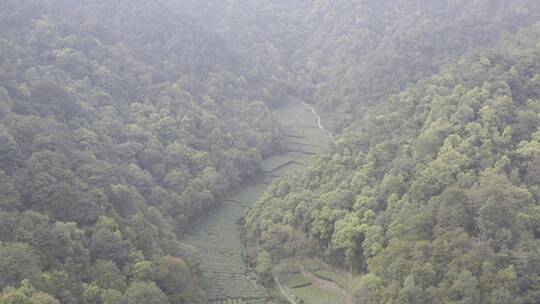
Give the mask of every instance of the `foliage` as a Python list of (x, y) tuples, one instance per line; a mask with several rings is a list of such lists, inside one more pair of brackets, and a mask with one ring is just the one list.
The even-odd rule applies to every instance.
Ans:
[[(277, 179), (247, 218), (246, 232), (252, 247), (262, 252), (254, 259), (260, 280), (270, 285), (273, 262), (290, 256), (317, 256), (352, 271), (369, 273), (356, 285), (358, 299), (367, 303), (531, 303), (540, 302), (538, 261), (540, 160), (538, 122), (540, 111), (539, 40), (540, 1), (532, 0), (499, 1), (355, 0), (288, 1), (238, 0), (121, 1), (3, 0), (0, 10), (0, 287), (2, 302), (85, 303), (203, 303), (201, 261), (196, 250), (180, 243), (180, 238), (225, 201), (243, 182), (253, 180), (268, 168)], [(327, 134), (309, 126), (279, 126), (270, 108), (297, 99), (315, 104), (333, 130), (343, 131), (328, 151), (299, 175), (284, 175), (323, 150)], [(222, 220), (234, 220), (215, 229), (234, 234), (220, 250), (233, 254), (212, 261), (242, 277), (247, 286), (254, 286), (240, 251), (235, 218), (255, 199), (251, 196)], [(298, 120), (295, 111), (275, 112), (286, 121)], [(245, 289), (231, 279), (227, 288)], [(277, 168), (293, 155), (296, 162)], [(251, 290), (264, 298), (264, 290)]]
[[(539, 195), (536, 175), (540, 91), (536, 90), (537, 71), (540, 60), (540, 27), (534, 26), (511, 38), (504, 39), (492, 48), (475, 52), (444, 68), (438, 75), (425, 79), (397, 94), (390, 96), (385, 103), (371, 109), (362, 120), (334, 142), (327, 154), (323, 154), (300, 175), (277, 179), (246, 218), (249, 239), (260, 248), (273, 247), (272, 259), (297, 255), (278, 247), (266, 246), (276, 239), (267, 237), (269, 231), (294, 228), (317, 242), (312, 252), (329, 262), (366, 274), (354, 287), (357, 301), (370, 303), (534, 303), (539, 301), (538, 274), (534, 266), (540, 247), (538, 227)], [(292, 214), (293, 218), (286, 218), (282, 214)]]
[(126, 293), (127, 303), (130, 304), (165, 304), (169, 303), (166, 296), (155, 284), (151, 283), (139, 282), (135, 282), (127, 289)]
[[(475, 48), (491, 46), (507, 33), (511, 34), (538, 21), (540, 17), (540, 4), (535, 0), (497, 1), (487, 0), (482, 1), (452, 0), (431, 1), (427, 0), (325, 0), (319, 1), (307, 0), (283, 2), (256, 0), (236, 0), (223, 13), (232, 20), (233, 37), (240, 36), (239, 43), (256, 55), (253, 63), (265, 67), (274, 65), (279, 68), (270, 70), (284, 80), (287, 90), (307, 101), (316, 104), (327, 125), (337, 130), (344, 130), (357, 120), (363, 118), (363, 111), (375, 104), (381, 103), (390, 95), (397, 93), (420, 80), (435, 74), (446, 64), (455, 60)], [(279, 94), (279, 90), (271, 90), (271, 94)], [(243, 31), (247, 24), (250, 30)]]
[(271, 272), (272, 268), (272, 261), (271, 257), (269, 253), (265, 251), (263, 251), (258, 255), (256, 263), (256, 271), (262, 284), (265, 285), (270, 286), (273, 282), (273, 277)]
[[(189, 1), (178, 2), (128, 3), (124, 1), (91, 1), (77, 2), (58, 0), (5, 0), (1, 4), (0, 67), (0, 290), (8, 286), (18, 288), (25, 278), (39, 290), (55, 296), (61, 303), (99, 303), (144, 302), (146, 295), (135, 293), (139, 282), (151, 294), (161, 290), (172, 303), (202, 303), (203, 297), (199, 282), (200, 266), (192, 262), (197, 260), (197, 252), (183, 249), (178, 239), (196, 219), (214, 208), (244, 180), (256, 176), (261, 170), (258, 161), (280, 149), (278, 128), (267, 105), (276, 102), (259, 93), (268, 85), (276, 85), (269, 77), (246, 79), (253, 67), (238, 61), (238, 50), (231, 49), (207, 27), (198, 26), (207, 16), (198, 15), (201, 9)], [(178, 277), (166, 273), (162, 259), (173, 261)], [(182, 283), (181, 288), (170, 284)]]
[(3, 304), (43, 304), (59, 304), (59, 301), (54, 297), (49, 294), (42, 292), (37, 291), (31, 284), (28, 280), (23, 280), (21, 283), (21, 287), (17, 289), (8, 289), (1, 294), (0, 295), (0, 303)]

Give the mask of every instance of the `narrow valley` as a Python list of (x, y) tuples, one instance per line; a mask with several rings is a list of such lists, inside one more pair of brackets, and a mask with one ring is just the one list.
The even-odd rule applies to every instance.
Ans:
[(202, 261), (202, 287), (205, 292), (208, 303), (222, 303), (227, 300), (236, 300), (240, 303), (267, 303), (268, 295), (263, 287), (257, 282), (256, 275), (248, 266), (244, 245), (238, 225), (239, 221), (265, 191), (270, 182), (274, 179), (295, 171), (302, 170), (305, 164), (314, 156), (323, 151), (330, 140), (326, 130), (320, 126), (320, 119), (313, 108), (296, 100), (292, 100), (273, 110), (280, 124), (284, 139), (284, 152), (266, 159), (261, 163), (265, 173), (257, 179), (248, 183), (236, 194), (221, 204), (221, 206), (200, 221), (184, 240), (188, 244), (193, 246), (199, 251)]

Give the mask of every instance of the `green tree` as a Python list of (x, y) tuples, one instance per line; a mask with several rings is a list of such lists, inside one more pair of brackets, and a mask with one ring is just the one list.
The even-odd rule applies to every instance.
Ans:
[(86, 304), (101, 304), (101, 295), (100, 297), (101, 290), (98, 286), (92, 285), (86, 285), (83, 294), (83, 303)]
[(39, 283), (41, 271), (38, 266), (36, 258), (31, 247), (23, 243), (18, 243), (10, 243), (0, 244), (0, 286), (19, 286), (22, 280), (27, 279), (34, 283)]
[(427, 297), (424, 290), (414, 282), (414, 277), (410, 276), (405, 279), (403, 288), (400, 290), (398, 300), (399, 298), (400, 303), (409, 304), (426, 304), (430, 302)]
[(382, 303), (382, 293), (384, 289), (383, 281), (376, 276), (372, 274), (364, 275), (356, 287), (355, 287), (353, 293), (356, 301), (359, 303), (370, 304), (377, 304)]
[(56, 222), (51, 229), (51, 233), (54, 239), (54, 242), (58, 248), (49, 249), (55, 254), (55, 256), (60, 262), (65, 263), (69, 261), (74, 263), (80, 273), (89, 267), (90, 261), (88, 246), (85, 235), (83, 230), (79, 229), (75, 223), (70, 223)]
[(260, 280), (263, 285), (270, 286), (273, 282), (273, 277), (271, 272), (272, 268), (272, 259), (269, 253), (265, 251), (263, 251), (258, 254), (256, 264), (256, 269), (255, 269), (258, 275), (258, 279)]
[(458, 278), (454, 281), (452, 285), (448, 291), (448, 295), (452, 303), (467, 304), (479, 303), (481, 298), (479, 282), (477, 278), (470, 272), (466, 270), (460, 273)]
[(9, 172), (14, 165), (19, 161), (20, 156), (20, 149), (15, 139), (8, 131), (3, 125), (0, 125), (0, 169), (6, 170)]
[(169, 303), (167, 296), (153, 283), (141, 282), (135, 282), (128, 287), (126, 291), (125, 296), (127, 300), (127, 304), (165, 304)]
[(99, 287), (103, 289), (114, 289), (122, 291), (126, 288), (126, 279), (120, 270), (113, 261), (109, 260), (106, 261), (102, 260), (97, 260), (94, 265), (91, 269), (91, 274), (93, 282)]
[(20, 209), (21, 205), (20, 196), (18, 192), (15, 188), (13, 179), (9, 176), (0, 168), (0, 209), (6, 211), (12, 211)]
[(184, 261), (178, 257), (167, 256), (160, 259), (156, 272), (156, 281), (158, 285), (168, 296), (170, 302), (178, 304), (189, 303), (201, 303), (202, 299), (201, 300), (198, 284), (194, 279), (191, 271)]
[(125, 304), (128, 302), (127, 301), (120, 291), (111, 289), (107, 289), (105, 290), (101, 290), (101, 300), (102, 304)]
[(361, 245), (364, 240), (363, 232), (365, 231), (366, 227), (365, 225), (361, 225), (358, 217), (354, 213), (350, 213), (341, 219), (336, 221), (334, 231), (332, 237), (332, 246), (336, 249), (344, 250), (346, 259), (345, 261), (346, 265), (350, 267), (350, 269), (358, 269), (362, 263), (363, 254)]
[(31, 285), (29, 281), (25, 279), (21, 282), (21, 286), (17, 289), (11, 288), (6, 289), (3, 293), (0, 293), (0, 303), (3, 304), (59, 304), (59, 302), (56, 298), (49, 294), (42, 292), (38, 291)]
[(30, 299), (30, 303), (35, 304), (59, 304), (60, 302), (54, 297), (46, 293), (41, 292), (37, 292), (33, 294)]
[(13, 102), (8, 93), (4, 87), (0, 87), (0, 119), (1, 119), (5, 116), (12, 113), (13, 103)]
[(89, 249), (90, 249), (90, 254), (93, 260), (101, 259), (104, 260), (113, 260), (122, 264), (127, 255), (127, 248), (121, 232), (114, 221), (106, 217), (102, 216), (98, 220), (91, 237)]
[(436, 199), (438, 207), (437, 216), (437, 225), (436, 230), (440, 233), (444, 233), (445, 231), (459, 229), (470, 230), (473, 228), (474, 222), (473, 216), (467, 208), (470, 204), (469, 199), (464, 191), (456, 188), (450, 188), (446, 190)]
[(132, 275), (135, 280), (142, 281), (150, 281), (155, 280), (155, 272), (152, 263), (149, 261), (142, 261), (135, 264), (133, 269), (133, 273)]

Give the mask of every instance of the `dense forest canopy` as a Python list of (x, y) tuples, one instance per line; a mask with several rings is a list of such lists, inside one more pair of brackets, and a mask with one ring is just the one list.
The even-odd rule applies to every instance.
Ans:
[(317, 158), (303, 174), (277, 179), (247, 217), (247, 229), (253, 246), (276, 261), (291, 256), (318, 256), (336, 265), (364, 274), (355, 287), (355, 302), (360, 303), (536, 303), (540, 300), (539, 269), (540, 243), (538, 157), (540, 152), (538, 139), (540, 92), (538, 88), (540, 56), (540, 26), (534, 26), (509, 38), (504, 39), (492, 48), (475, 52), (443, 68), (436, 76), (424, 79), (400, 93), (391, 96), (381, 105), (368, 111), (364, 119), (335, 141), (328, 153)]
[(258, 94), (273, 81), (251, 77), (254, 72), (239, 62), (239, 54), (228, 50), (223, 38), (200, 25), (204, 19), (174, 3), (112, 1), (2, 1), (0, 21), (2, 25), (0, 71), (0, 242), (0, 287), (20, 287), (23, 291), (8, 291), (5, 302), (23, 292), (31, 299), (33, 292), (46, 292), (64, 303), (115, 302), (114, 297), (143, 297), (130, 290), (147, 289), (174, 303), (191, 303), (203, 301), (197, 281), (198, 270), (197, 257), (193, 249), (180, 244), (177, 237), (198, 217), (222, 202), (231, 189), (260, 170), (259, 160), (279, 150), (278, 129), (265, 103), (271, 104), (272, 100)]
[(183, 235), (196, 227), (198, 218), (210, 216), (238, 187), (262, 174), (261, 160), (283, 151), (283, 133), (271, 109), (292, 99), (305, 101), (317, 108), (325, 124), (338, 134), (326, 153), (316, 158), (303, 173), (277, 178), (246, 217), (245, 231), (252, 260), (258, 261), (260, 281), (271, 285), (271, 265), (287, 257), (316, 257), (361, 276), (354, 286), (356, 303), (540, 303), (540, 169), (540, 118), (540, 3), (536, 0), (501, 1), (497, 0), (297, 0), (166, 0), (142, 1), (0, 0), (0, 269), (0, 303), (172, 303), (204, 303), (205, 297), (200, 285), (201, 262), (196, 249), (181, 242)]

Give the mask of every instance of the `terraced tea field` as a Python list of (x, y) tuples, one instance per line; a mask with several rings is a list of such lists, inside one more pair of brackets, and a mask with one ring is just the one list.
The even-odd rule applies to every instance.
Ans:
[(303, 274), (301, 273), (300, 273), (288, 276), (285, 282), (285, 286), (286, 286), (293, 289), (295, 288), (299, 288), (309, 286), (313, 284), (312, 280), (311, 280)]
[(334, 282), (335, 283), (340, 287), (344, 289), (345, 290), (349, 290), (350, 286), (349, 287), (350, 280), (345, 274), (325, 269), (322, 269), (315, 272), (314, 271), (314, 275), (325, 280)]
[(247, 267), (244, 250), (237, 223), (244, 214), (248, 208), (252, 207), (273, 178), (302, 169), (312, 156), (321, 152), (330, 140), (328, 133), (318, 127), (318, 118), (313, 111), (297, 100), (275, 110), (284, 134), (286, 153), (271, 157), (263, 161), (262, 166), (265, 173), (260, 180), (247, 185), (233, 197), (224, 203), (222, 207), (203, 219), (190, 234), (185, 237), (185, 242), (197, 248), (201, 254), (203, 270), (203, 288), (206, 294), (207, 302), (212, 304), (233, 303), (267, 303), (268, 296), (264, 288), (258, 284), (252, 271)]
[(344, 299), (340, 298), (338, 294), (313, 285), (309, 285), (307, 286), (294, 289), (294, 293), (298, 298), (302, 299), (303, 303), (308, 304), (343, 304), (345, 303)]
[(356, 279), (350, 274), (333, 268), (317, 259), (296, 259), (292, 258), (283, 260), (278, 265), (274, 265), (275, 272), (275, 280), (279, 290), (283, 298), (288, 298), (290, 303), (296, 302), (298, 304), (354, 304), (349, 284)]

